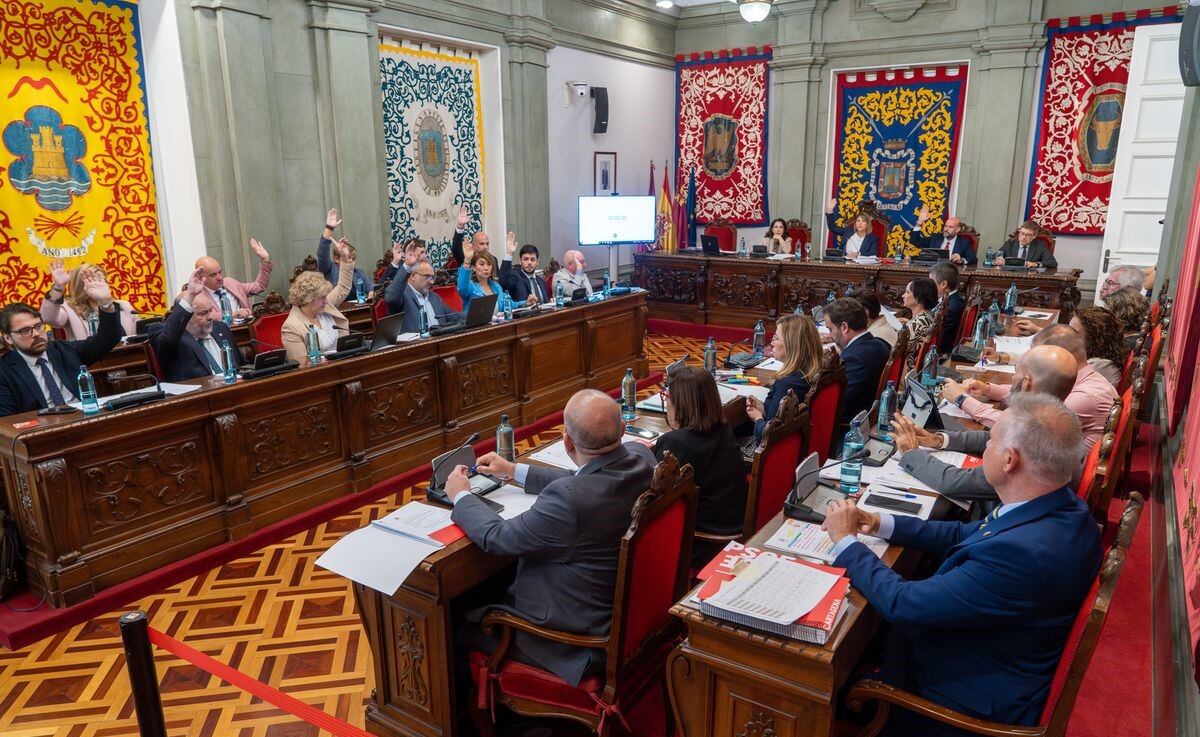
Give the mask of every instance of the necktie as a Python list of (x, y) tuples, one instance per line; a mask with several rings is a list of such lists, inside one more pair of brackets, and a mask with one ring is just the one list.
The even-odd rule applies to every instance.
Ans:
[(1028, 245), (1022, 245), (1019, 254), (1019, 258), (1023, 260), (1027, 260)]
[(52, 407), (65, 404), (64, 398), (46, 359), (43, 356), (38, 358), (36, 362), (41, 372)]
[(538, 280), (532, 276), (528, 276), (530, 289), (530, 293), (537, 297), (539, 303), (543, 301), (541, 289), (538, 284)]
[(212, 339), (210, 336), (201, 340), (201, 345), (202, 351), (207, 359), (209, 367), (211, 373), (216, 374), (223, 374), (223, 367), (218, 363), (211, 352), (208, 347), (209, 343)]

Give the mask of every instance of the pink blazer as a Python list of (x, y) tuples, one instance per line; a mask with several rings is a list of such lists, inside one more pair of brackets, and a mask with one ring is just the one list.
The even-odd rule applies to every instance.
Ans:
[[(40, 314), (43, 321), (56, 328), (62, 328), (66, 330), (68, 340), (81, 340), (89, 337), (86, 323), (75, 310), (68, 306), (47, 298), (41, 303)], [(126, 336), (133, 336), (136, 331), (136, 318), (129, 302), (121, 300), (116, 300), (122, 328)]]
[(238, 303), (235, 307), (251, 308), (250, 296), (266, 291), (268, 287), (273, 266), (273, 262), (260, 262), (259, 272), (255, 280), (249, 283), (226, 277), (223, 282), (223, 286)]

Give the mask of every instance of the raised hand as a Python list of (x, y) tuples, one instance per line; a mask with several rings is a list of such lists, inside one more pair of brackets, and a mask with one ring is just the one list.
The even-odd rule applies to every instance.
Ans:
[(506, 236), (505, 251), (506, 255), (511, 257), (517, 248), (517, 238), (514, 231), (509, 231)]
[(405, 249), (403, 261), (405, 266), (410, 270), (412, 269), (423, 254), (423, 248), (410, 241), (410, 245)]
[(65, 268), (63, 260), (55, 260), (50, 262), (50, 271), (53, 281), (54, 286), (59, 288), (60, 290), (64, 289), (70, 280), (70, 274)]
[(328, 212), (326, 220), (325, 227), (328, 231), (333, 231), (340, 225), (342, 221), (338, 216), (338, 212), (336, 208), (331, 208)]
[(113, 302), (109, 286), (99, 270), (93, 269), (84, 273), (83, 282), (84, 290), (88, 297), (98, 304), (103, 305)]
[(917, 222), (918, 226), (923, 226), (927, 222), (929, 218), (929, 214), (927, 206), (923, 205), (922, 206), (919, 212)]
[(464, 261), (463, 267), (469, 265), (474, 254), (475, 250), (475, 245), (472, 239), (464, 239), (463, 245)]
[(837, 205), (837, 198), (831, 198), (827, 204), (826, 213), (831, 214), (833, 213)]
[(489, 452), (480, 457), (476, 461), (476, 468), (478, 472), (505, 480), (513, 479), (514, 477), (516, 464), (506, 460), (494, 452)]
[(470, 214), (465, 206), (461, 206), (457, 216), (456, 225), (458, 231), (463, 231), (470, 220)]
[(402, 244), (398, 242), (394, 242), (391, 247), (392, 259), (392, 267), (398, 267), (404, 259), (404, 248)]
[(268, 252), (262, 244), (261, 242), (253, 238), (252, 237), (249, 241), (250, 248), (262, 262), (268, 262), (271, 260)]
[(187, 298), (189, 302), (192, 302), (196, 296), (205, 290), (204, 280), (205, 276), (202, 269), (197, 268), (190, 276), (186, 286), (187, 292)]
[(339, 258), (340, 264), (353, 264), (355, 259), (351, 256), (350, 243), (348, 239), (343, 236), (334, 246), (335, 250)]

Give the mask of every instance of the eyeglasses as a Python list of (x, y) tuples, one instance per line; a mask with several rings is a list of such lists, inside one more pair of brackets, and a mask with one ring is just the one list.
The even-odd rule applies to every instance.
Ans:
[(45, 333), (46, 326), (44, 322), (40, 321), (32, 325), (22, 328), (10, 331), (10, 334), (19, 336), (27, 339), (38, 333)]

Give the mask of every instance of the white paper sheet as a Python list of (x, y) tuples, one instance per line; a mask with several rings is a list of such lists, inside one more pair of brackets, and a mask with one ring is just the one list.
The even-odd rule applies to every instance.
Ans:
[(996, 351), (1010, 354), (1015, 357), (1020, 355), (1029, 350), (1032, 346), (1032, 336), (1021, 337), (1007, 336), (995, 336), (994, 341)]
[(898, 319), (895, 313), (885, 307), (881, 311), (887, 322), (890, 327), (895, 330), (898, 331), (905, 329), (905, 325)]
[(728, 389), (738, 395), (749, 397), (753, 396), (761, 401), (765, 401), (769, 391), (768, 387), (761, 386), (750, 384), (726, 384), (722, 383), (718, 385), (718, 389)]
[(953, 403), (941, 400), (938, 406), (939, 414), (943, 416), (954, 417), (965, 419), (971, 419), (971, 416)]
[(777, 371), (783, 368), (783, 363), (777, 359), (773, 358), (769, 358), (760, 364), (759, 364), (757, 368), (768, 371)]
[(406, 536), (433, 547), (442, 547), (441, 543), (430, 538), (429, 535), (452, 524), (450, 517), (451, 510), (442, 506), (438, 506), (420, 501), (413, 501), (370, 523), (375, 526), (394, 534)]
[(1028, 319), (1040, 319), (1044, 320), (1052, 318), (1052, 313), (1036, 311), (1029, 311), (1027, 310), (1018, 315), (1018, 317)]
[(971, 365), (958, 365), (954, 368), (964, 372), (973, 372), (977, 373), (990, 371), (1000, 373), (1015, 374), (1015, 365), (997, 363), (989, 361), (985, 364), (981, 361)]
[[(532, 459), (548, 465), (573, 471), (579, 468), (568, 455), (565, 449), (565, 444), (562, 439), (557, 442), (539, 449), (528, 456)], [(644, 439), (630, 434), (625, 434), (622, 439), (622, 444), (633, 442), (645, 443)], [(494, 499), (496, 491), (488, 497)]]
[[(202, 387), (198, 385), (187, 385), (164, 382), (161, 382), (159, 386), (167, 397), (180, 395), (201, 389)], [(109, 401), (152, 390), (155, 387), (149, 386), (140, 389), (99, 397), (98, 402), (103, 407), (104, 403)], [(66, 404), (77, 409), (82, 409), (82, 403), (79, 399)]]
[[(832, 551), (834, 544), (825, 531), (818, 525), (788, 518), (774, 535), (765, 543), (765, 547), (782, 552), (799, 556), (826, 563), (833, 563)], [(871, 536), (859, 535), (858, 539), (869, 547), (878, 557), (882, 557), (888, 547), (887, 541)]]
[(411, 572), (435, 549), (427, 544), (369, 525), (346, 535), (316, 560), (316, 565), (387, 595), (394, 594)]
[(791, 624), (810, 612), (829, 592), (838, 581), (838, 575), (782, 558), (769, 558), (760, 556), (750, 561), (745, 568), (708, 600), (709, 604), (731, 612), (743, 614), (783, 625)]
[(410, 332), (408, 333), (403, 333), (397, 336), (395, 340), (396, 343), (412, 342), (420, 339), (419, 333), (415, 332)]

